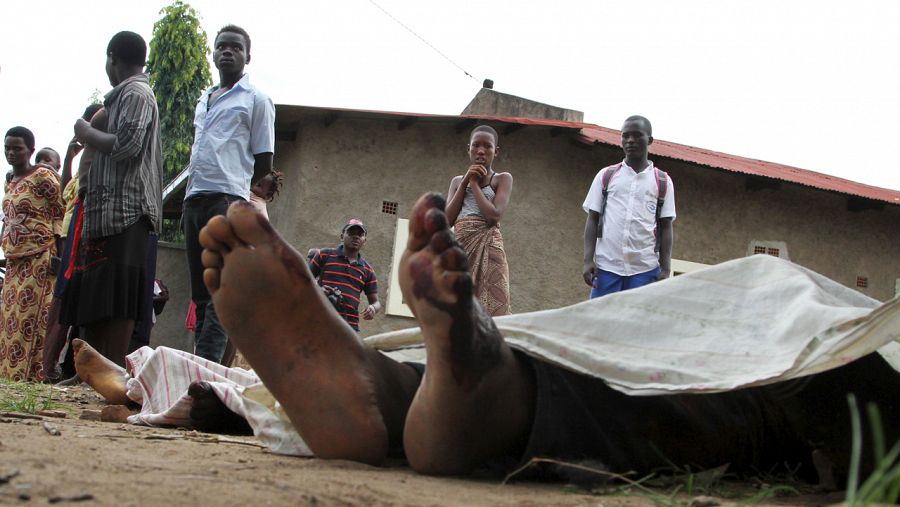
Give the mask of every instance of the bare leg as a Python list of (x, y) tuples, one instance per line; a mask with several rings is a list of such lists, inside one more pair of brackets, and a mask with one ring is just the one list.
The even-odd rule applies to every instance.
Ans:
[(456, 243), (443, 212), (444, 200), (439, 194), (425, 194), (416, 204), (411, 214), (409, 243), (401, 261), (400, 282), (404, 297), (421, 325), (427, 348), (427, 368), (421, 384), (408, 413), (404, 436), (404, 446), (408, 460), (415, 470), (429, 474), (454, 474), (467, 473), (487, 460), (523, 450), (533, 417), (534, 389), (531, 369), (517, 360), (488, 315), (473, 297), (473, 286), (465, 254)]
[(74, 351), (75, 367), (79, 377), (105, 398), (108, 403), (118, 405), (127, 405), (130, 401), (126, 394), (126, 382), (130, 377), (125, 370), (105, 357), (83, 340), (75, 339), (72, 344)]
[(231, 205), (226, 216), (213, 217), (199, 235), (203, 248), (204, 279), (228, 335), (281, 404), (302, 437), (318, 457), (348, 459), (374, 464), (380, 463), (386, 457), (390, 438), (402, 432), (403, 419), (419, 379), (411, 367), (393, 362), (365, 346), (354, 331), (339, 317), (313, 279), (302, 256), (281, 238), (250, 204), (238, 202)]

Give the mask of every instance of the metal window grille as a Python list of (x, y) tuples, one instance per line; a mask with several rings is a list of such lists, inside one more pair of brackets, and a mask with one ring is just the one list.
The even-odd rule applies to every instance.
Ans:
[(867, 288), (868, 286), (868, 277), (858, 276), (856, 282), (856, 286), (859, 288)]

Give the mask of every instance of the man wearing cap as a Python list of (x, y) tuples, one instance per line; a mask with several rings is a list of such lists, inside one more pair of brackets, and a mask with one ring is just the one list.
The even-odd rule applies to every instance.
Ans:
[(310, 260), (309, 267), (313, 275), (319, 280), (319, 284), (335, 305), (336, 309), (341, 316), (354, 330), (359, 331), (359, 304), (362, 293), (366, 294), (368, 305), (363, 314), (364, 319), (371, 320), (382, 307), (378, 299), (378, 291), (376, 274), (370, 265), (360, 256), (360, 251), (366, 242), (367, 228), (361, 220), (355, 218), (348, 221), (344, 226), (341, 233), (341, 243), (337, 248), (319, 250)]

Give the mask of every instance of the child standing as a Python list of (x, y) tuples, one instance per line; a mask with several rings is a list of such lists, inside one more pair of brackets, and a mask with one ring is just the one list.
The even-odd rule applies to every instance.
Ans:
[(470, 165), (465, 174), (454, 177), (451, 181), (446, 208), (446, 215), (450, 225), (454, 226), (458, 241), (467, 254), (477, 297), (491, 316), (507, 315), (511, 313), (510, 302), (509, 270), (499, 223), (508, 204), (513, 184), (513, 177), (509, 172), (497, 173), (492, 166), (495, 157), (499, 154), (498, 133), (492, 128), (483, 124), (472, 131), (468, 148)]

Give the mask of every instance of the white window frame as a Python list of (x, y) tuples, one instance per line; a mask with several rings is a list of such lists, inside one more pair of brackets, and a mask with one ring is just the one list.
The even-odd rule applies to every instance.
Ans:
[(413, 318), (414, 316), (411, 310), (403, 301), (402, 289), (400, 289), (399, 276), (400, 261), (408, 240), (408, 224), (409, 220), (404, 218), (398, 218), (396, 226), (390, 276), (390, 285), (388, 289), (385, 313), (389, 315)]

